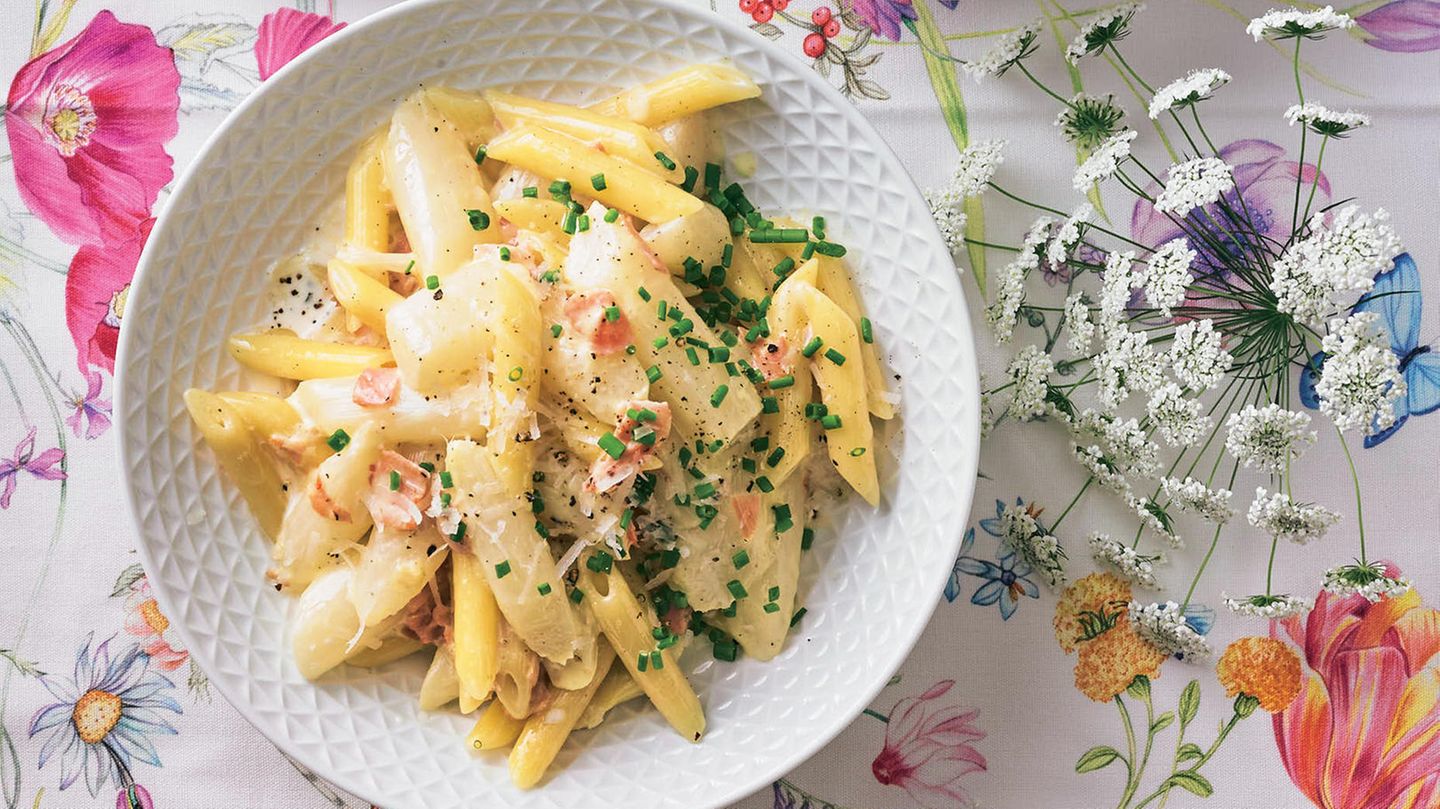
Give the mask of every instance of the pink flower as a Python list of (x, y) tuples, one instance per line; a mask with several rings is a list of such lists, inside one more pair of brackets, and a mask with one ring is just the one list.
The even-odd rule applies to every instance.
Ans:
[[(1302, 689), (1286, 710), (1273, 716), (1273, 732), (1282, 760), (1293, 782), (1315, 805), (1324, 809), (1419, 809), (1440, 805), (1440, 666), (1433, 660), (1440, 651), (1440, 611), (1425, 607), (1414, 590), (1373, 604), (1359, 596), (1340, 597), (1321, 591), (1310, 614), (1272, 623), (1272, 636), (1282, 633), (1302, 650), (1308, 672)], [(1398, 567), (1386, 562), (1388, 575), (1399, 575)]]
[(872, 772), (879, 783), (902, 787), (916, 803), (928, 809), (948, 809), (969, 803), (969, 796), (960, 786), (961, 776), (986, 769), (986, 759), (969, 743), (983, 739), (986, 734), (972, 725), (979, 711), (952, 705), (941, 706), (936, 702), (955, 685), (953, 679), (937, 683), (918, 697), (901, 699), (895, 704), (888, 721), (884, 747), (872, 764)]
[(75, 436), (90, 439), (96, 438), (107, 430), (111, 423), (111, 401), (100, 398), (103, 385), (103, 377), (97, 372), (88, 370), (85, 374), (87, 385), (85, 394), (74, 393), (68, 402), (75, 410), (66, 420)]
[(61, 449), (55, 448), (48, 449), (38, 455), (34, 455), (35, 441), (38, 429), (31, 427), (26, 435), (17, 445), (14, 455), (10, 458), (0, 459), (0, 509), (8, 509), (21, 471), (27, 472), (36, 478), (44, 480), (63, 480), (67, 474), (59, 465), (65, 456)]
[(917, 15), (911, 0), (843, 0), (844, 5), (860, 17), (863, 23), (874, 33), (894, 41), (900, 41), (902, 34), (901, 26), (907, 21), (915, 20)]
[(177, 133), (178, 88), (180, 79), (171, 50), (158, 45), (152, 32), (144, 26), (119, 23), (109, 11), (101, 11), (79, 35), (22, 66), (11, 84), (5, 118), (18, 189), (25, 204), (64, 241), (82, 245), (129, 238), (149, 213), (159, 191), (172, 177), (172, 160), (162, 146)]
[(1367, 35), (1365, 43), (1381, 50), (1396, 52), (1420, 52), (1440, 49), (1440, 3), (1435, 0), (1394, 0), (1354, 18), (1356, 23)]
[(281, 68), (306, 50), (344, 27), (345, 23), (334, 23), (329, 17), (288, 8), (282, 8), (265, 16), (260, 24), (254, 50), (261, 80), (267, 79)]
[(189, 656), (167, 617), (162, 613), (148, 583), (148, 578), (141, 577), (131, 587), (131, 591), (126, 600), (127, 617), (125, 623), (125, 631), (139, 638), (144, 650), (159, 669), (171, 672), (188, 661)]
[(66, 281), (66, 320), (77, 350), (77, 363), (82, 373), (90, 374), (90, 368), (101, 368), (113, 372), (120, 325), (126, 308), (130, 282), (140, 255), (155, 220), (151, 217), (139, 223), (138, 229), (127, 239), (103, 246), (83, 245), (72, 259)]

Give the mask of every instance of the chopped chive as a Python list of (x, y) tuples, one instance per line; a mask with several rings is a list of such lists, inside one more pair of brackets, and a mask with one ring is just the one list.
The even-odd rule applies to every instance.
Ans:
[(860, 318), (860, 332), (863, 342), (870, 344), (874, 343), (873, 334), (873, 327), (871, 321), (866, 317)]
[(863, 447), (856, 447), (851, 450), (849, 454), (853, 457), (860, 457), (864, 455), (867, 450)]
[(782, 278), (786, 278), (795, 267), (795, 262), (793, 258), (787, 256), (780, 261), (773, 269), (774, 274)]
[(684, 169), (684, 180), (678, 185), (682, 190), (688, 193), (693, 192), (695, 184), (699, 177), (699, 172), (695, 167), (687, 165)]
[(435, 275), (430, 275), (426, 277), (425, 282), (426, 288), (430, 290), (435, 290), (439, 288), (440, 284), (440, 279)]
[(452, 497), (451, 493), (447, 492), (441, 492), (439, 497), (442, 508), (449, 507)]
[(722, 383), (715, 388), (710, 398), (711, 407), (719, 408), (728, 393), (729, 388), (728, 385)]
[(477, 165), (481, 164), (485, 161), (487, 152), (487, 147), (484, 145), (478, 147), (474, 156), (474, 160)]
[(745, 229), (745, 222), (742, 217), (737, 216), (730, 219), (730, 231), (733, 236), (737, 236), (743, 233)]
[(509, 248), (503, 245), (499, 250), (500, 259), (507, 262), (511, 260), (511, 253)]
[(577, 227), (578, 216), (573, 210), (566, 213), (562, 221), (562, 231), (568, 234), (572, 235), (576, 233)]
[(607, 431), (597, 442), (598, 447), (613, 459), (619, 459), (623, 454), (625, 450), (625, 444), (612, 433)]
[(774, 484), (770, 481), (768, 477), (762, 475), (756, 478), (755, 482), (757, 487), (764, 493), (769, 493), (775, 490)]
[(817, 420), (828, 414), (828, 407), (822, 402), (808, 402), (804, 408), (804, 414), (806, 418), (813, 420)]
[(738, 658), (739, 650), (738, 644), (733, 640), (715, 641), (712, 650), (715, 658), (727, 662), (733, 662)]
[(614, 558), (608, 551), (600, 550), (587, 559), (587, 568), (596, 573), (609, 573), (612, 567)]
[(802, 250), (801, 255), (801, 260), (808, 260), (814, 255), (816, 243), (814, 242), (807, 242)]
[(541, 281), (552, 284), (558, 283), (560, 277), (558, 270), (551, 269), (544, 272), (540, 277)]
[(708, 349), (709, 361), (712, 363), (723, 363), (729, 360), (730, 353), (729, 348), (722, 346), (717, 347), (712, 347)]
[(657, 313), (658, 319), (663, 320), (667, 319), (668, 309), (666, 301), (662, 299), (657, 303)]
[(776, 447), (766, 458), (766, 463), (769, 467), (773, 468), (777, 466), (785, 455), (785, 451), (784, 447)]
[(667, 171), (674, 170), (677, 164), (663, 152), (659, 151), (653, 153), (656, 159)]
[(765, 603), (762, 608), (765, 613), (772, 613), (778, 612), (780, 608), (778, 604), (773, 602)]
[(685, 353), (689, 362), (692, 366), (696, 366), (700, 365), (700, 361), (697, 351), (692, 347), (686, 347)]
[(411, 274), (416, 262), (412, 258), (407, 265), (404, 271), (405, 276)]
[(801, 607), (793, 614), (790, 620), (789, 626), (793, 628), (804, 616), (808, 611), (806, 607)]
[(669, 342), (668, 338), (662, 336), (652, 341), (652, 345), (654, 349), (658, 350), (667, 346)]
[(490, 217), (486, 212), (476, 209), (467, 209), (466, 212), (470, 225), (474, 231), (482, 231), (486, 229), (490, 226)]
[(636, 666), (638, 672), (645, 672), (648, 666), (649, 658), (648, 654), (645, 652), (641, 652), (638, 654)]
[(829, 430), (839, 429), (842, 425), (841, 417), (837, 414), (828, 414), (820, 417), (820, 423), (824, 429)]
[(768, 449), (770, 445), (768, 436), (760, 436), (751, 440), (750, 447), (753, 452), (763, 452)]
[(433, 463), (425, 462), (421, 462), (417, 465), (428, 474), (433, 474), (435, 471), (435, 466)]
[(581, 603), (584, 597), (584, 593), (580, 588), (575, 588), (570, 593), (568, 597), (571, 602), (577, 604)]
[(664, 668), (663, 655), (659, 650), (650, 652), (649, 657), (652, 670), (660, 670)]
[(847, 358), (840, 352), (833, 348), (825, 350), (824, 356), (837, 365), (843, 365)]
[(619, 211), (613, 208), (608, 208), (603, 217), (604, 221), (608, 223), (613, 223), (618, 219)]
[(762, 409), (762, 413), (773, 414), (779, 412), (779, 407), (778, 398), (773, 396), (765, 396), (761, 398)]
[(515, 366), (507, 373), (507, 379), (512, 382), (519, 382), (523, 376), (523, 367), (519, 366)]
[(440, 473), (440, 480), (442, 488), (453, 488), (453, 478), (449, 470), (445, 470)]
[(577, 201), (571, 199), (568, 203), (567, 208), (578, 215), (584, 212), (584, 207)]
[(636, 428), (632, 436), (636, 442), (644, 446), (653, 447), (657, 440), (657, 434), (653, 429), (642, 426)]
[(719, 164), (707, 162), (704, 169), (704, 185), (707, 190), (718, 190), (722, 168)]
[(748, 593), (742, 583), (738, 580), (730, 580), (726, 586), (730, 593), (737, 599), (746, 597)]
[(727, 269), (731, 267), (733, 256), (733, 244), (727, 242), (722, 249), (721, 265)]
[(549, 192), (553, 195), (558, 195), (569, 196), (572, 187), (568, 181), (561, 179), (557, 179), (550, 184), (548, 188)]
[(637, 293), (642, 300), (648, 303), (652, 300), (652, 294), (644, 287), (642, 286), (637, 288)]
[(327, 443), (330, 448), (336, 452), (343, 451), (346, 446), (350, 443), (350, 436), (342, 429), (337, 429), (327, 438)]
[(528, 198), (538, 198), (538, 187), (534, 186), (527, 186), (522, 189), (522, 196)]
[[(794, 525), (791, 512), (787, 503), (771, 507), (775, 518), (775, 529), (777, 533), (783, 533), (791, 529)], [(772, 588), (772, 593), (778, 594), (778, 588)], [(771, 598), (772, 600), (777, 596), (772, 594)]]
[(755, 325), (746, 331), (745, 338), (745, 342), (753, 342), (757, 340), (760, 335), (761, 329), (760, 325)]
[(584, 232), (589, 230), (591, 222), (590, 217), (586, 214), (581, 214), (577, 217), (576, 226), (577, 232)]
[(603, 173), (598, 173), (589, 178), (593, 189), (598, 191), (607, 189), (606, 179)]
[(604, 317), (606, 321), (612, 322), (619, 321), (621, 314), (621, 309), (616, 305), (612, 305), (604, 308)]
[(786, 375), (769, 380), (767, 384), (770, 389), (775, 390), (791, 387), (795, 384), (795, 379), (793, 374)]
[(720, 332), (720, 339), (726, 346), (735, 347), (739, 341), (738, 338), (734, 332), (727, 329)]
[(802, 228), (774, 228), (761, 230), (750, 230), (749, 237), (751, 241), (757, 243), (800, 243), (808, 241), (808, 232)]
[(728, 376), (733, 377), (737, 377), (741, 375), (741, 373), (736, 365), (732, 362), (725, 362), (724, 366)]
[(633, 343), (627, 345), (624, 352), (628, 355), (635, 355), (637, 352), (637, 348)]
[(672, 569), (678, 566), (681, 557), (680, 550), (672, 548), (662, 552), (660, 555), (661, 566), (665, 569)]
[(818, 336), (813, 336), (804, 346), (801, 352), (804, 357), (809, 358), (815, 354), (823, 344), (823, 340)]
[(548, 596), (552, 591), (551, 585), (547, 582), (542, 582), (537, 587), (537, 592), (542, 596)]
[(812, 224), (811, 229), (815, 234), (818, 239), (824, 239), (826, 223), (824, 217), (817, 215), (812, 218)]
[(697, 499), (706, 499), (715, 495), (717, 490), (714, 484), (709, 482), (705, 482), (696, 486), (693, 491), (694, 495)]
[(563, 327), (559, 323), (551, 325), (551, 331), (552, 337), (559, 337), (563, 331)]
[(767, 593), (769, 601), (776, 601), (779, 597), (782, 589), (778, 586), (771, 586)]
[(735, 568), (738, 569), (744, 568), (750, 561), (747, 551), (742, 549), (736, 552), (732, 557), (732, 563)]
[(832, 257), (842, 257), (847, 253), (846, 248), (842, 245), (826, 241), (819, 241), (814, 248), (816, 252), (822, 255)]
[(648, 408), (641, 408), (636, 411), (635, 420), (643, 423), (648, 422), (654, 422), (658, 420), (658, 413)]
[(494, 566), (495, 574), (497, 579), (503, 578), (511, 572), (511, 565), (508, 559)]
[(757, 471), (757, 464), (753, 458), (746, 457), (741, 459), (740, 463), (743, 470), (752, 474)]
[(815, 535), (813, 529), (807, 527), (802, 531), (801, 550), (809, 550), (813, 543)]
[(402, 480), (399, 472), (395, 470), (391, 470), (389, 474), (389, 491), (398, 491), (400, 488)]

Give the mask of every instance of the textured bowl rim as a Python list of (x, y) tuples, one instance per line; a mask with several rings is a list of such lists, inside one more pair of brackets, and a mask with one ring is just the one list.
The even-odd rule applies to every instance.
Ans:
[[(691, 809), (715, 809), (754, 794), (803, 763), (835, 739), (881, 691), (910, 654), (932, 618), (950, 569), (938, 565), (934, 571), (914, 571), (922, 590), (937, 594), (929, 607), (914, 612), (908, 627), (869, 662), (874, 673), (869, 687), (854, 690), (843, 711), (837, 711), (828, 728), (795, 747), (784, 757), (755, 763), (751, 777), (714, 796), (710, 802)], [(200, 176), (213, 150), (262, 100), (318, 54), (342, 46), (349, 39), (398, 18), (465, 0), (406, 0), (354, 22), (292, 59), (237, 105), (206, 139), (176, 184), (170, 200), (181, 196)], [(964, 504), (962, 524), (968, 521), (978, 467), (980, 428), (978, 364), (964, 287), (957, 272), (952, 288), (961, 301), (956, 313), (967, 339), (962, 348), (972, 372), (960, 382), (973, 406), (965, 408), (961, 436), (971, 439), (962, 446), (964, 475), (954, 483), (957, 499)], [(262, 721), (254, 707), (241, 697), (240, 689), (229, 680), (213, 679), (214, 685), (229, 704), (280, 751), (340, 788), (376, 805), (376, 797), (338, 779), (322, 761), (293, 747), (283, 728)], [(917, 198), (921, 191), (888, 143), (853, 104), (811, 70), (792, 65), (799, 79), (833, 100), (840, 113), (871, 139), (895, 182)], [(714, 12), (689, 6), (680, 0), (623, 0), (627, 4), (647, 5), (692, 18), (740, 36), (752, 37), (755, 47), (781, 59), (780, 64), (792, 64), (792, 58), (779, 45)], [(136, 551), (148, 576), (155, 566), (146, 543), (140, 539), (138, 494), (127, 473), (133, 459), (129, 420), (121, 418), (117, 426), (117, 459), (128, 517), (136, 536)], [(131, 294), (143, 297), (158, 270), (151, 268), (155, 245), (161, 243), (179, 214), (172, 214), (168, 199), (143, 250), (131, 283)], [(115, 366), (116, 412), (129, 413), (128, 373), (130, 353), (137, 350), (137, 329), (121, 329)], [(939, 540), (945, 544), (948, 559), (958, 554), (964, 531), (942, 527)], [(159, 579), (153, 590), (165, 613), (174, 614), (170, 589)], [(933, 222), (923, 229), (930, 246), (946, 256), (950, 254)], [(201, 649), (185, 622), (174, 624), (187, 650)], [(193, 652), (203, 670), (209, 668), (206, 652)]]

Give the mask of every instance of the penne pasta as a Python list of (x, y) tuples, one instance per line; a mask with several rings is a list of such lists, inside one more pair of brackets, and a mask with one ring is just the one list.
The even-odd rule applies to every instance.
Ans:
[(287, 503), (286, 483), (277, 469), (272, 456), (264, 451), (261, 437), (243, 417), (245, 411), (215, 394), (195, 389), (185, 391), (184, 400), (188, 411), (206, 443), (210, 446), (227, 477), (237, 486), (266, 536), (274, 540), (279, 534)]
[(497, 201), (494, 206), (497, 213), (503, 218), (523, 230), (546, 234), (558, 239), (568, 240), (570, 236), (563, 231), (563, 223), (567, 208), (556, 200), (520, 197), (519, 198)]
[(669, 182), (680, 182), (684, 174), (678, 167), (666, 169), (654, 155), (665, 152), (666, 144), (660, 137), (650, 130), (629, 120), (603, 115), (590, 110), (558, 103), (527, 98), (496, 91), (486, 91), (485, 96), (501, 125), (508, 129), (524, 126), (546, 129), (573, 137), (585, 143), (597, 145), (607, 154), (621, 158)]
[[(802, 540), (807, 509), (799, 505), (806, 501), (804, 481), (799, 476), (792, 476), (786, 483), (767, 494), (760, 495), (759, 520), (755, 530), (742, 545), (750, 562), (735, 574), (749, 595), (734, 601), (734, 617), (722, 615), (713, 620), (737, 640), (749, 657), (764, 661), (774, 658), (781, 650), (793, 616), (798, 584)], [(785, 523), (777, 523), (777, 509), (784, 509)]]
[(327, 277), (332, 293), (345, 311), (366, 326), (383, 336), (386, 332), (386, 314), (390, 308), (404, 299), (386, 284), (340, 260), (333, 260), (329, 263)]
[(684, 276), (686, 259), (694, 260), (707, 269), (721, 263), (726, 246), (731, 244), (729, 221), (719, 209), (707, 202), (696, 211), (661, 223), (648, 225), (640, 231), (640, 236), (654, 253), (674, 275)]
[(589, 108), (600, 114), (626, 118), (643, 125), (653, 127), (718, 106), (760, 96), (760, 88), (747, 76), (729, 65), (719, 64), (702, 64), (689, 66), (650, 82), (628, 89), (595, 104)]
[(302, 422), (299, 413), (283, 398), (274, 394), (249, 391), (221, 391), (215, 393), (247, 426), (256, 435), (263, 438), (278, 434), (288, 434), (300, 427)]
[(494, 697), (511, 717), (522, 719), (530, 713), (532, 696), (540, 671), (540, 660), (504, 620), (500, 622), (496, 673), (494, 681)]
[(304, 380), (355, 375), (368, 368), (378, 367), (392, 363), (393, 358), (387, 349), (358, 345), (326, 342), (301, 338), (289, 331), (276, 329), (266, 332), (236, 334), (229, 338), (228, 347), (231, 356), (244, 365), (256, 371), (285, 379)]
[[(816, 256), (819, 267), (819, 281), (818, 288), (846, 314), (858, 329), (865, 318), (853, 281), (840, 260), (826, 256)], [(859, 346), (859, 353), (864, 369), (868, 407), (873, 416), (887, 420), (894, 417), (894, 408), (881, 367), (877, 350), (872, 337), (871, 341), (862, 340)]]
[(493, 111), (482, 94), (444, 87), (434, 87), (424, 90), (425, 99), (460, 133), (472, 152), (493, 137), (496, 127)]
[(440, 294), (414, 294), (387, 310), (385, 331), (390, 341), (396, 364), (406, 385), (426, 395), (452, 390), (482, 376), (493, 339), (490, 323), (497, 294), (498, 258), (486, 255), (463, 266), (436, 286)]
[(496, 602), (481, 570), (482, 564), (473, 554), (458, 550), (451, 555), (452, 575), (452, 596), (454, 615), (454, 639), (453, 650), (462, 712), (469, 713), (492, 694), (499, 663), (499, 628), (501, 620)]
[(481, 711), (465, 742), (471, 749), (479, 751), (501, 749), (512, 746), (520, 735), (526, 723), (525, 719), (512, 717), (498, 701), (493, 701)]
[(293, 631), (291, 642), (292, 654), (302, 676), (314, 680), (343, 662), (352, 655), (364, 658), (373, 654), (384, 645), (382, 641), (393, 632), (393, 624), (381, 625), (362, 631), (357, 614), (347, 596), (350, 571), (344, 567), (335, 567), (317, 576), (297, 601), (292, 617)]
[(431, 711), (440, 709), (459, 698), (459, 680), (452, 646), (447, 643), (436, 647), (433, 657), (422, 682), (419, 693), (419, 707), (423, 710)]
[(367, 423), (361, 426), (354, 435), (346, 435), (348, 441), (338, 452), (327, 458), (305, 478), (302, 490), (293, 493), (283, 519), (272, 556), (277, 564), (271, 573), (278, 583), (288, 586), (305, 586), (323, 569), (337, 563), (339, 553), (359, 541), (372, 526), (371, 515), (361, 499), (370, 482), (371, 468), (380, 455), (379, 431)]
[(512, 782), (521, 789), (530, 789), (538, 784), (553, 761), (614, 662), (615, 654), (607, 644), (601, 644), (595, 674), (590, 684), (581, 689), (560, 692), (544, 711), (527, 719), (511, 751), (509, 765)]
[(413, 638), (397, 633), (382, 639), (377, 647), (358, 650), (347, 657), (345, 662), (361, 668), (376, 668), (410, 656), (425, 648), (425, 644)]
[(613, 666), (582, 713), (576, 725), (577, 730), (591, 729), (601, 724), (612, 709), (632, 700), (645, 696), (644, 691), (624, 666), (617, 667)]
[(363, 143), (347, 174), (345, 197), (345, 242), (373, 251), (385, 251), (390, 244), (389, 221), (390, 194), (385, 186), (385, 177), (382, 156), (386, 142), (386, 133), (380, 132), (372, 136)]
[(341, 429), (351, 434), (365, 425), (372, 425), (387, 443), (432, 443), (454, 436), (483, 436), (489, 423), (489, 398), (486, 389), (475, 384), (459, 387), (445, 397), (428, 397), (403, 384), (398, 389), (392, 402), (382, 407), (365, 406), (353, 400), (357, 377), (343, 377), (302, 381), (288, 400), (305, 421), (327, 435)]

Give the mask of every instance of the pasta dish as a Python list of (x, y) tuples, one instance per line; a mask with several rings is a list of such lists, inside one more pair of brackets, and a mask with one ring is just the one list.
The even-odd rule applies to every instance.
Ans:
[(732, 154), (727, 178), (707, 110), (760, 95), (757, 84), (726, 65), (697, 65), (582, 107), (497, 92), (423, 88), (402, 102), (385, 125), (360, 146), (348, 170), (336, 234), (276, 266), (273, 323), (229, 338), (229, 351), (255, 381), (252, 391), (186, 391), (184, 401), (202, 437), (272, 543), (271, 581), (292, 603), (293, 657), (302, 675), (313, 679), (342, 664), (377, 666), (422, 652), (430, 662), (417, 699), (424, 710), (457, 709), (475, 720), (465, 743), (478, 750), (508, 749), (511, 778), (522, 788), (538, 784), (571, 733), (601, 724), (612, 707), (644, 697), (684, 739), (700, 741), (706, 719), (680, 659), (773, 659), (805, 612), (798, 596), (800, 562), (825, 504), (851, 488), (872, 506), (880, 502), (873, 421), (895, 415), (871, 328), (844, 263), (846, 249), (818, 215), (803, 221), (759, 211), (742, 186), (756, 159)]

